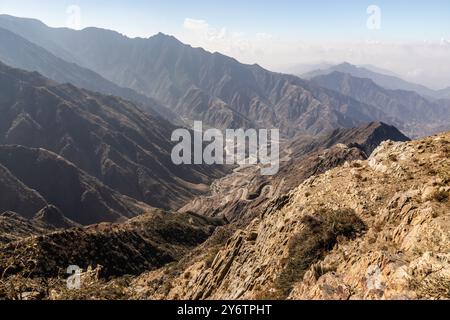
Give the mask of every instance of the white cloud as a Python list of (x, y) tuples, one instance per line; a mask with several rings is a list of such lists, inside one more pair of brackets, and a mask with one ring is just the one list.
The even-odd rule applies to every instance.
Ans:
[(444, 38), (442, 38), (440, 44), (442, 46), (450, 46), (450, 40), (448, 40)]
[(224, 40), (227, 36), (227, 32), (226, 28), (217, 29), (212, 27), (204, 20), (199, 20), (188, 18), (186, 18), (183, 25), (184, 28), (192, 32), (202, 40), (205, 41), (209, 41)]
[(271, 40), (273, 39), (273, 35), (269, 33), (257, 33), (256, 36), (257, 40)]
[(398, 74), (409, 80), (435, 88), (442, 88), (450, 85), (448, 74), (450, 67), (450, 41), (446, 39), (413, 43), (385, 42), (378, 39), (367, 39), (356, 42), (329, 42), (309, 40), (305, 41), (297, 41), (293, 38), (283, 40), (269, 33), (261, 32), (250, 34), (235, 31), (231, 31), (225, 27), (218, 28), (210, 25), (207, 21), (187, 18), (183, 22), (183, 33), (177, 36), (183, 41), (197, 47), (202, 47), (212, 52), (216, 51), (233, 57), (244, 63), (257, 63), (271, 70), (287, 72), (294, 66), (301, 64), (311, 64), (323, 62), (338, 63), (345, 61), (358, 65), (371, 64)]
[(184, 27), (184, 28), (195, 31), (203, 31), (208, 29), (209, 27), (208, 23), (206, 21), (202, 20), (198, 20), (194, 19), (186, 18), (183, 25)]
[(230, 55), (244, 61), (248, 61), (257, 57), (256, 52), (259, 56), (263, 55), (269, 41), (273, 39), (272, 35), (267, 33), (262, 32), (252, 35), (248, 35), (241, 32), (231, 31), (224, 27), (217, 28), (210, 25), (207, 21), (199, 19), (186, 18), (183, 23), (183, 27), (186, 32), (181, 35), (182, 40), (194, 46), (199, 46), (211, 51), (215, 51)]

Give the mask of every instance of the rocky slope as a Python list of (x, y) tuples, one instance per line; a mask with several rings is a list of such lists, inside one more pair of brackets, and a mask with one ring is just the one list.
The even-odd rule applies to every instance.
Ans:
[(180, 206), (194, 195), (200, 194), (212, 180), (224, 174), (225, 170), (214, 166), (175, 166), (171, 160), (171, 151), (174, 144), (169, 140), (175, 127), (160, 118), (156, 118), (139, 110), (133, 103), (113, 96), (107, 96), (77, 88), (70, 84), (59, 85), (37, 73), (27, 72), (0, 64), (0, 111), (2, 115), (0, 119), (0, 145), (21, 145), (33, 148), (43, 148), (63, 157), (88, 174), (98, 179), (108, 187), (120, 193), (153, 206), (165, 208), (175, 208)]
[(14, 212), (8, 211), (0, 214), (0, 245), (16, 241), (28, 237), (40, 235), (47, 233), (51, 230), (55, 230), (49, 225), (37, 222), (31, 219), (27, 219)]
[[(145, 214), (121, 224), (112, 224), (104, 223), (83, 228), (75, 228), (49, 233), (45, 235), (34, 237), (29, 237), (3, 246), (0, 261), (0, 274), (6, 276), (25, 272), (34, 277), (42, 276), (54, 277), (70, 265), (77, 265), (85, 269), (89, 266), (102, 266), (104, 277), (116, 276), (127, 274), (139, 274), (147, 270), (156, 268), (178, 259), (185, 254), (188, 249), (206, 240), (215, 227), (223, 223), (220, 219), (209, 219), (195, 215), (184, 215), (164, 212), (160, 210), (154, 210)], [(32, 268), (22, 262), (34, 260)]]
[[(73, 292), (67, 291), (64, 279), (68, 267), (75, 265), (86, 271), (96, 286), (109, 279), (113, 283), (127, 279), (113, 280), (125, 275), (138, 275), (145, 271), (156, 269), (179, 260), (195, 247), (206, 240), (223, 221), (219, 219), (210, 219), (192, 214), (181, 214), (165, 212), (160, 210), (154, 210), (139, 217), (133, 218), (122, 224), (114, 224), (104, 223), (87, 227), (62, 230), (50, 229), (40, 221), (30, 221), (11, 214), (0, 216), (0, 228), (5, 228), (16, 220), (14, 229), (20, 224), (24, 233), (29, 233), (27, 237), (13, 239), (0, 246), (0, 298), (17, 299), (40, 299), (52, 297), (64, 298), (68, 295), (80, 295), (84, 300), (88, 296), (93, 298), (107, 297), (109, 293), (107, 289), (103, 290), (93, 290)], [(113, 298), (118, 298), (117, 293), (113, 293)]]
[(123, 88), (110, 81), (107, 80), (91, 70), (81, 67), (74, 63), (70, 63), (54, 55), (46, 50), (8, 30), (0, 28), (0, 41), (2, 45), (0, 48), (0, 60), (6, 64), (13, 67), (29, 71), (35, 71), (47, 77), (60, 83), (70, 83), (78, 87), (99, 92), (105, 94), (118, 96), (136, 103), (144, 110), (150, 113), (154, 116), (161, 116), (173, 120), (177, 120), (177, 116), (168, 109), (155, 100), (128, 88)]
[(344, 166), (310, 178), (287, 195), (273, 201), (245, 228), (236, 231), (226, 244), (218, 247), (204, 247), (198, 256), (178, 270), (172, 277), (164, 278), (172, 284), (164, 289), (156, 287), (156, 279), (164, 276), (161, 270), (142, 275), (133, 282), (131, 294), (137, 298), (206, 299), (257, 299), (261, 298), (300, 299), (448, 299), (450, 280), (450, 204), (449, 200), (450, 184), (450, 133), (413, 142), (385, 142), (377, 148), (368, 160), (348, 162)]
[[(121, 224), (102, 224), (85, 228), (78, 228), (41, 235), (39, 230), (34, 230), (36, 236), (8, 243), (0, 248), (0, 297), (25, 299), (295, 299), (449, 299), (450, 259), (448, 252), (450, 237), (450, 132), (418, 141), (399, 142), (387, 141), (382, 143), (367, 160), (350, 159), (341, 166), (310, 177), (286, 194), (261, 203), (256, 215), (245, 224), (226, 223), (224, 219), (205, 218), (192, 213), (169, 213), (155, 211)], [(81, 290), (67, 290), (65, 280), (55, 277), (64, 272), (65, 265), (74, 263), (83, 267)], [(352, 149), (341, 144), (323, 151)], [(367, 132), (368, 127), (378, 127), (373, 123), (359, 132)]]
[(33, 217), (36, 212), (43, 208), (46, 204), (46, 200), (37, 192), (28, 187), (10, 172), (7, 168), (0, 164), (0, 212), (12, 211), (16, 212), (20, 212), (22, 216), (29, 218)]
[(268, 202), (288, 192), (313, 175), (319, 174), (350, 161), (366, 159), (380, 143), (386, 140), (401, 141), (410, 140), (394, 127), (389, 126), (383, 123), (372, 123), (355, 128), (349, 129), (337, 129), (320, 136), (298, 136), (294, 139), (283, 142), (281, 150), (280, 169), (276, 176), (260, 176), (259, 167), (249, 166), (244, 166), (234, 171), (234, 173), (214, 182), (209, 195), (196, 198), (184, 206), (180, 211), (185, 212), (195, 212), (207, 216), (225, 216), (229, 221), (242, 225), (253, 219)]
[(3, 212), (0, 216), (0, 244), (6, 244), (30, 237), (42, 235), (58, 230), (80, 227), (80, 225), (66, 218), (59, 209), (52, 205), (47, 205), (35, 214), (34, 218), (25, 218), (17, 213), (10, 211)]
[[(44, 214), (41, 210), (50, 204), (56, 206), (62, 216), (81, 224), (85, 225), (104, 222), (122, 221), (153, 209), (146, 204), (125, 196), (109, 188), (95, 178), (87, 174), (65, 159), (53, 153), (43, 149), (34, 149), (21, 146), (0, 146), (0, 164), (6, 167), (15, 180), (0, 182), (0, 188), (14, 189), (14, 193), (2, 193), (0, 204), (0, 212), (13, 211), (27, 218), (33, 218), (37, 215), (43, 219), (53, 212)], [(66, 224), (61, 220), (52, 222), (62, 227)]]

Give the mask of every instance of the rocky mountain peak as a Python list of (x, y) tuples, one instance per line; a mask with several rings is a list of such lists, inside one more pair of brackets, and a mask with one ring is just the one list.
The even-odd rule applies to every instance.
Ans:
[(42, 209), (35, 215), (33, 219), (40, 222), (59, 229), (73, 228), (79, 226), (78, 224), (66, 218), (60, 210), (56, 206), (52, 205), (48, 205)]

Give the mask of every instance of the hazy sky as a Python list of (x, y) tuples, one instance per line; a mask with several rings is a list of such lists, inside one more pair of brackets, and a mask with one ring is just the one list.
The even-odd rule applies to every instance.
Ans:
[[(437, 88), (450, 86), (450, 0), (421, 1), (417, 0), (349, 0), (345, 1), (327, 0), (315, 1), (287, 0), (196, 0), (121, 0), (0, 0), (0, 12), (18, 16), (36, 18), (53, 27), (66, 26), (77, 28), (96, 26), (115, 30), (132, 37), (148, 37), (160, 31), (177, 37), (181, 40), (194, 46), (201, 46), (211, 51), (219, 51), (247, 63), (257, 63), (274, 70), (288, 70), (290, 66), (327, 61), (332, 62), (348, 61), (357, 64), (372, 64), (392, 70), (411, 80)], [(74, 9), (73, 4), (80, 9)]]

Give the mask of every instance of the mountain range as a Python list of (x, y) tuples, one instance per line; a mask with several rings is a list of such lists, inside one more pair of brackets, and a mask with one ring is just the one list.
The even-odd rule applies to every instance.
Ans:
[(4, 212), (8, 211), (17, 213), (26, 218), (31, 219), (38, 215), (41, 210), (51, 205), (56, 206), (57, 210), (61, 210), (62, 216), (80, 224), (86, 225), (103, 222), (123, 221), (128, 218), (142, 214), (151, 209), (148, 205), (122, 195), (106, 186), (96, 179), (90, 176), (63, 158), (44, 149), (32, 149), (20, 146), (1, 146), (0, 151), (2, 200), (0, 204), (0, 211)]
[(339, 128), (321, 135), (307, 136), (298, 136), (293, 139), (282, 144), (282, 151), (278, 175), (268, 177), (259, 175), (257, 167), (244, 167), (221, 179), (215, 181), (211, 188), (212, 192), (205, 196), (197, 197), (180, 209), (181, 212), (194, 212), (202, 214), (203, 216), (224, 217), (229, 221), (240, 226), (244, 225), (255, 218), (265, 207), (270, 206), (271, 201), (286, 194), (307, 179), (313, 176), (326, 172), (332, 168), (340, 166), (347, 162), (367, 159), (382, 142), (387, 140), (398, 141), (409, 141), (409, 138), (404, 135), (396, 128), (382, 123), (371, 123), (355, 128)]
[[(450, 260), (448, 253), (450, 181), (450, 135), (441, 131), (450, 130), (450, 102), (445, 93), (412, 84), (373, 66), (356, 67), (346, 63), (310, 72), (305, 78), (273, 72), (256, 65), (243, 64), (233, 58), (190, 46), (162, 33), (149, 38), (129, 38), (114, 31), (96, 28), (78, 30), (49, 27), (37, 20), (0, 15), (0, 299), (402, 299), (448, 299)], [(208, 127), (222, 129), (281, 129), (279, 172), (272, 176), (260, 176), (261, 165), (174, 165), (171, 155), (175, 142), (171, 141), (172, 132), (200, 120)], [(68, 265), (77, 265), (82, 269), (80, 290), (68, 290), (65, 279)], [(366, 284), (378, 269), (380, 285), (375, 290)]]
[[(399, 142), (385, 141), (365, 160), (354, 160), (320, 174), (312, 176), (287, 193), (263, 206), (249, 224), (232, 231), (220, 245), (216, 241), (207, 242), (190, 256), (176, 264), (140, 275), (131, 284), (133, 298), (167, 299), (256, 300), (284, 299), (293, 300), (445, 300), (449, 298), (448, 285), (450, 265), (449, 246), (449, 203), (450, 134), (446, 133), (415, 141)], [(159, 286), (160, 278), (171, 286)]]
[(409, 82), (402, 79), (398, 76), (370, 66), (361, 66), (359, 67), (346, 62), (336, 65), (327, 65), (319, 66), (318, 69), (307, 72), (300, 75), (302, 78), (309, 79), (322, 75), (327, 75), (335, 72), (346, 73), (358, 78), (363, 78), (372, 80), (373, 82), (382, 87), (387, 89), (394, 90), (413, 91), (429, 99), (450, 99), (450, 88), (439, 90), (433, 90), (425, 86)]
[[(6, 278), (6, 282), (0, 282), (0, 296), (33, 299), (210, 299), (424, 299), (449, 299), (445, 285), (448, 278), (448, 173), (449, 133), (417, 141), (394, 142), (385, 140), (369, 156), (361, 149), (374, 150), (376, 141), (384, 140), (389, 134), (400, 135), (395, 128), (375, 123), (353, 130), (341, 130), (330, 136), (324, 136), (297, 148), (312, 151), (303, 161), (288, 163), (284, 177), (296, 175), (297, 180), (286, 194), (270, 194), (265, 191), (246, 199), (252, 203), (230, 222), (224, 217), (209, 218), (189, 212), (167, 213), (155, 210), (120, 224), (102, 224), (81, 228), (46, 232), (41, 221), (26, 221), (9, 212), (0, 217), (0, 229), (14, 225), (20, 233), (9, 237), (0, 252), (0, 271)], [(63, 265), (74, 262), (83, 267), (83, 287), (79, 290), (67, 290), (65, 281), (59, 279)], [(374, 289), (367, 285), (374, 267), (381, 275), (375, 279), (383, 282)], [(351, 145), (338, 144), (314, 154), (314, 148), (347, 140)], [(9, 289), (25, 283), (28, 291), (18, 293)], [(35, 235), (31, 237), (22, 234), (26, 230)], [(429, 273), (430, 266), (437, 267), (435, 272)], [(30, 265), (23, 261), (36, 261)]]
[(353, 98), (363, 103), (371, 105), (375, 107), (384, 113), (396, 119), (402, 119), (403, 124), (402, 130), (408, 132), (410, 137), (424, 136), (443, 131), (450, 130), (450, 110), (448, 101), (442, 101), (428, 100), (414, 91), (398, 90), (390, 90), (380, 86), (370, 79), (366, 78), (361, 78), (353, 76), (349, 73), (335, 72), (318, 76), (311, 78), (311, 81), (320, 86), (336, 91)]
[[(397, 126), (409, 136), (421, 136), (440, 131), (441, 127), (431, 127), (396, 114), (387, 107), (380, 108), (339, 90), (329, 90), (313, 81), (306, 81), (294, 76), (271, 72), (257, 65), (246, 65), (226, 56), (185, 45), (175, 38), (161, 33), (147, 39), (139, 38), (132, 39), (113, 31), (90, 27), (80, 31), (63, 28), (51, 28), (36, 20), (0, 15), (0, 27), (12, 33), (2, 36), (13, 44), (4, 47), (2, 56), (12, 65), (34, 71), (38, 71), (59, 82), (74, 82), (78, 86), (130, 99), (144, 106), (144, 110), (154, 110), (160, 115), (179, 124), (191, 125), (194, 120), (202, 120), (206, 126), (222, 129), (229, 128), (281, 128), (283, 136), (292, 137), (298, 134), (319, 134), (340, 127), (352, 128), (371, 121), (381, 121)], [(334, 67), (311, 72), (308, 77), (339, 71), (361, 78), (371, 79), (381, 87), (391, 90), (399, 89), (416, 92), (424, 96), (423, 100), (434, 100), (445, 95), (404, 81), (395, 77), (345, 63)], [(411, 100), (400, 101), (412, 117), (421, 118), (424, 111), (418, 110), (416, 105), (410, 106)], [(448, 101), (439, 101), (426, 102), (425, 109), (434, 102), (442, 109), (448, 110)], [(38, 53), (23, 57), (16, 51)], [(76, 80), (61, 76), (66, 74), (76, 74)], [(448, 121), (447, 110), (442, 121)]]
[(37, 20), (23, 19), (2, 15), (0, 19), (0, 26), (35, 44), (57, 57), (91, 70), (121, 87), (130, 88), (141, 94), (156, 100), (180, 116), (188, 123), (194, 120), (203, 120), (207, 126), (221, 129), (246, 127), (281, 128), (283, 135), (292, 136), (298, 133), (320, 133), (339, 127), (353, 127), (366, 122), (380, 120), (397, 125), (396, 119), (391, 119), (370, 106), (362, 104), (346, 96), (317, 87), (296, 77), (270, 72), (256, 65), (244, 65), (233, 59), (217, 53), (210, 53), (200, 48), (193, 48), (182, 43), (173, 37), (161, 33), (148, 39), (135, 38), (131, 39), (113, 31), (94, 28), (89, 28), (79, 31), (66, 29), (50, 28)]
[[(43, 186), (48, 189), (42, 196), (47, 200), (57, 199), (62, 203), (69, 195), (77, 200), (67, 199), (66, 213), (75, 221), (85, 223), (115, 220), (122, 215), (133, 216), (145, 210), (130, 210), (111, 202), (104, 204), (100, 190), (106, 186), (124, 195), (153, 206), (169, 209), (174, 209), (192, 196), (201, 193), (213, 179), (221, 176), (227, 170), (209, 166), (175, 166), (171, 160), (171, 151), (174, 145), (170, 140), (171, 134), (175, 127), (168, 122), (145, 113), (132, 103), (113, 96), (108, 96), (78, 88), (70, 84), (59, 84), (42, 76), (35, 72), (31, 73), (0, 64), (0, 110), (2, 114), (0, 121), (0, 145), (21, 145), (23, 149), (7, 147), (4, 151), (5, 157), (0, 163), (8, 169), (24, 179), (30, 179), (31, 189), (39, 189), (36, 184), (44, 183), (45, 176), (57, 171), (59, 167), (64, 166), (53, 187), (49, 182)], [(114, 217), (88, 216), (94, 214), (99, 215), (103, 212), (115, 212)], [(93, 206), (90, 211), (85, 209), (83, 202)], [(34, 171), (42, 177), (30, 175)], [(74, 191), (60, 189), (65, 186)], [(108, 189), (107, 194), (111, 197), (112, 191)], [(74, 215), (87, 215), (83, 218)], [(104, 210), (98, 206), (102, 203)], [(116, 212), (118, 207), (121, 215)], [(28, 211), (23, 214), (30, 215)]]
[(47, 77), (61, 83), (70, 83), (78, 87), (110, 95), (115, 95), (134, 102), (146, 111), (150, 113), (154, 116), (160, 116), (173, 120), (177, 119), (176, 115), (155, 100), (138, 93), (131, 89), (121, 87), (112, 82), (107, 80), (91, 70), (81, 67), (74, 63), (67, 62), (62, 59), (57, 57), (46, 50), (19, 36), (6, 29), (0, 28), (0, 38), (2, 45), (0, 48), (0, 61), (10, 66), (26, 70), (38, 72)]

